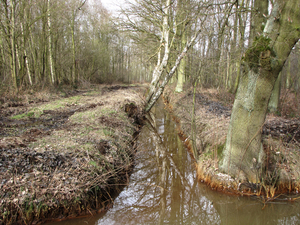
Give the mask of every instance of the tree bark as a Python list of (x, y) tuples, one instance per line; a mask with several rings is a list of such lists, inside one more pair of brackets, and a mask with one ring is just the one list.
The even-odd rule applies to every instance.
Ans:
[[(180, 0), (182, 1), (178, 1), (178, 10), (177, 14), (179, 14), (178, 18), (177, 27), (176, 29), (178, 29), (180, 33), (180, 37), (181, 41), (178, 44), (178, 48), (180, 51), (186, 46), (187, 38), (187, 32), (185, 24), (183, 22), (185, 19), (187, 13), (185, 9), (184, 4), (189, 4), (189, 2), (188, 1), (184, 1)], [(187, 61), (185, 56), (181, 61), (178, 68), (178, 75), (177, 84), (175, 90), (175, 91), (180, 93), (181, 92), (183, 91), (183, 85), (185, 81), (186, 71), (186, 65)]]
[[(24, 59), (27, 72), (28, 78), (28, 80), (31, 87), (33, 85), (31, 75), (29, 64), (28, 58), (27, 51), (25, 46), (26, 40), (24, 33), (24, 30), (22, 22), (21, 25), (21, 32), (24, 39)], [(24, 16), (26, 20), (26, 12), (24, 12)]]
[(10, 32), (10, 36), (11, 54), (11, 75), (14, 89), (16, 90), (14, 91), (18, 91), (17, 79), (16, 70), (16, 54), (15, 37), (15, 1), (13, 0), (10, 1), (11, 13), (11, 17)]
[(291, 82), (292, 84), (291, 80), (292, 82), (291, 73), (291, 59), (289, 59), (287, 63), (288, 63), (287, 68), (286, 83), (286, 88), (289, 89), (291, 88)]
[[(279, 1), (275, 2), (272, 12), (264, 29), (264, 34), (254, 41), (253, 46), (247, 50), (244, 60), (244, 70), (240, 82), (233, 108), (225, 148), (223, 151), (223, 158), (219, 164), (219, 168), (224, 172), (242, 180), (246, 180), (250, 182), (259, 182), (261, 177), (259, 173), (264, 165), (264, 150), (262, 144), (261, 132), (265, 119), (269, 100), (276, 80), (283, 66), (293, 47), (300, 37), (300, 18), (299, 7), (294, 7), (299, 4), (298, 0), (288, 0), (284, 1)], [(256, 57), (252, 54), (255, 53)]]
[(262, 34), (267, 19), (268, 11), (269, 0), (254, 0), (254, 11), (251, 12), (251, 23), (250, 38), (250, 40), (251, 45), (253, 41), (255, 36)]
[(177, 84), (175, 90), (175, 91), (179, 93), (183, 91), (183, 87), (184, 81), (185, 71), (186, 61), (185, 56), (181, 61), (181, 62), (178, 69), (178, 77)]
[(273, 113), (277, 111), (278, 109), (279, 104), (280, 100), (281, 86), (281, 73), (282, 75), (281, 71), (276, 81), (273, 89), (272, 92), (269, 102), (268, 106), (268, 110)]
[(177, 58), (174, 65), (168, 74), (166, 74), (166, 75), (157, 89), (152, 93), (151, 97), (147, 102), (145, 109), (145, 112), (149, 112), (155, 103), (159, 98), (163, 92), (163, 91), (165, 87), (168, 83), (170, 79), (171, 79), (182, 59), (190, 48), (194, 43), (196, 39), (201, 31), (202, 30), (198, 30), (194, 37), (191, 40), (191, 41), (187, 43), (187, 44), (181, 53)]
[(72, 71), (71, 73), (73, 86), (75, 86), (77, 85), (76, 72), (76, 54), (75, 37), (75, 22), (76, 12), (76, 8), (72, 13), (71, 30), (72, 46)]
[(165, 49), (164, 56), (161, 62), (160, 61), (160, 51), (159, 49), (158, 56), (158, 62), (153, 72), (152, 80), (150, 86), (149, 93), (146, 100), (148, 103), (152, 97), (153, 96), (158, 83), (164, 69), (167, 65), (169, 58), (170, 49), (169, 48), (169, 34), (168, 23), (169, 13), (171, 1), (167, 0), (164, 10), (164, 14), (163, 21), (161, 36), (162, 34), (161, 40), (161, 44), (160, 49), (163, 45)]
[[(49, 57), (49, 58), (50, 69), (51, 81), (53, 85), (55, 81), (55, 76), (54, 72), (53, 61), (52, 44), (51, 31), (51, 21), (50, 4), (50, 0), (47, 0), (47, 15), (48, 31), (48, 41)], [(73, 42), (73, 39), (72, 40)]]

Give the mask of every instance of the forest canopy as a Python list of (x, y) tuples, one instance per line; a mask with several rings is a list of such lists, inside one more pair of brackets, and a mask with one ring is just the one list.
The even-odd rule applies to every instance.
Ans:
[[(152, 78), (152, 72), (159, 59), (159, 51), (164, 50), (161, 41), (161, 35), (163, 20), (164, 1), (127, 1), (117, 13), (112, 14), (99, 1), (87, 0), (45, 0), (41, 1), (33, 0), (7, 0), (0, 3), (1, 22), (0, 27), (0, 43), (1, 47), (0, 70), (1, 88), (2, 92), (10, 90), (14, 91), (36, 87), (67, 85), (75, 87), (85, 82), (95, 83), (112, 82), (150, 82)], [(251, 0), (235, 1), (216, 0), (211, 1), (185, 0), (171, 1), (168, 23), (170, 34), (170, 51), (167, 69), (169, 70), (186, 43), (191, 40), (197, 30), (202, 29), (192, 48), (183, 59), (171, 82), (178, 82), (176, 91), (181, 92), (185, 82), (194, 83), (194, 79), (199, 79), (202, 86), (222, 87), (234, 93), (237, 89), (242, 63), (247, 49), (263, 27), (268, 13), (262, 14)], [(286, 87), (292, 87), (298, 91), (299, 87), (298, 71), (299, 63), (299, 46), (296, 45), (283, 72), (282, 80), (286, 80)], [(259, 29), (253, 25), (257, 17), (262, 25)]]

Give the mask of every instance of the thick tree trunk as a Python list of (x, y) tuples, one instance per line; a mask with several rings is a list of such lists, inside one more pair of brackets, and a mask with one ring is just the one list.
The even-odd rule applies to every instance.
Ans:
[(245, 55), (244, 61), (244, 71), (242, 75), (233, 108), (225, 148), (223, 152), (223, 158), (220, 162), (220, 169), (224, 172), (242, 180), (252, 182), (260, 182), (260, 171), (263, 166), (264, 151), (261, 140), (261, 132), (266, 116), (268, 104), (276, 79), (292, 49), (300, 37), (300, 18), (299, 7), (294, 7), (299, 4), (298, 0), (289, 0), (284, 1), (275, 2), (272, 12), (268, 20), (264, 30), (264, 35), (260, 36), (253, 44), (253, 47), (249, 48)]
[(228, 132), (223, 162), (221, 167), (225, 172), (235, 176), (249, 179), (252, 183), (257, 181), (256, 177), (263, 161), (264, 153), (261, 142), (261, 130), (264, 123), (266, 113), (269, 99), (273, 88), (273, 83), (275, 83), (275, 75), (268, 71), (262, 69), (257, 73), (251, 70), (243, 74), (241, 78), (237, 94), (232, 111), (232, 115)]

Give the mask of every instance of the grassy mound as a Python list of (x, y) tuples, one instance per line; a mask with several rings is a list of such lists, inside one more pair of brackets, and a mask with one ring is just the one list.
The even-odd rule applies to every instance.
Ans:
[(139, 128), (138, 119), (141, 114), (142, 99), (139, 94), (144, 90), (140, 87), (124, 86), (109, 86), (90, 90), (78, 91), (75, 96), (63, 97), (57, 96), (41, 101), (30, 100), (37, 96), (26, 97), (13, 104), (4, 101), (1, 108), (3, 113), (0, 146), (0, 162), (1, 166), (0, 173), (0, 195), (1, 199), (0, 210), (0, 224), (30, 224), (44, 221), (54, 218), (65, 218), (94, 213), (105, 208), (111, 201), (114, 195), (126, 184), (133, 165), (134, 146), (132, 141), (134, 134)]

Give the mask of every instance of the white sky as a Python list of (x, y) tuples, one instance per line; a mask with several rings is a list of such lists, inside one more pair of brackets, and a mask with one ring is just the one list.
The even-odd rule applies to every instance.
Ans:
[(107, 9), (113, 13), (114, 13), (120, 9), (120, 7), (119, 6), (123, 4), (124, 4), (125, 0), (101, 0), (103, 6)]

